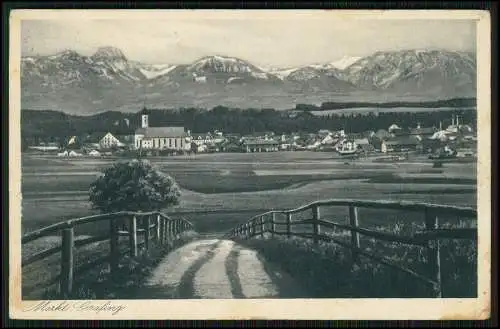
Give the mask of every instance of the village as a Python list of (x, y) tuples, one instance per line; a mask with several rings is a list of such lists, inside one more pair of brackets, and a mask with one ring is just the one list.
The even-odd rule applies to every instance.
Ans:
[(343, 130), (333, 131), (323, 129), (313, 133), (298, 132), (290, 134), (277, 134), (271, 131), (243, 135), (223, 132), (218, 130), (204, 133), (193, 133), (183, 127), (175, 126), (160, 127), (150, 126), (147, 113), (141, 115), (141, 125), (131, 134), (114, 134), (110, 132), (92, 133), (82, 136), (68, 136), (67, 141), (62, 147), (57, 143), (42, 143), (28, 148), (28, 152), (34, 152), (55, 154), (60, 157), (72, 157), (131, 156), (170, 156), (186, 154), (241, 152), (245, 153), (291, 151), (312, 151), (335, 152), (341, 155), (362, 156), (379, 153), (390, 154), (416, 152), (436, 157), (449, 156), (464, 158), (474, 158), (476, 154), (477, 136), (470, 124), (462, 123), (459, 116), (453, 116), (451, 125), (444, 127), (422, 127), (418, 123), (413, 127), (402, 127), (395, 123), (384, 129), (359, 133), (350, 133)]

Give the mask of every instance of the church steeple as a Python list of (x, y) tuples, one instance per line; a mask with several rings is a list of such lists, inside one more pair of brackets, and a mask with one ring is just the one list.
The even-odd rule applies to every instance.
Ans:
[(148, 117), (148, 113), (145, 107), (141, 112), (141, 128), (148, 128), (149, 126)]
[(148, 116), (149, 112), (146, 107), (146, 85), (144, 85), (144, 99), (143, 108), (140, 113), (141, 113), (141, 127), (144, 128), (148, 128), (149, 124), (148, 120)]

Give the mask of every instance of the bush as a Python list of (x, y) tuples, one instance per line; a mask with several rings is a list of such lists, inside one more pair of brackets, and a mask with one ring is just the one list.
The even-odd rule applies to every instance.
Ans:
[(89, 199), (94, 208), (104, 212), (127, 211), (155, 211), (170, 206), (178, 204), (180, 196), (180, 191), (178, 186), (174, 179), (153, 167), (147, 160), (134, 160), (126, 162), (118, 162), (103, 171), (101, 175), (96, 181), (91, 184), (89, 192)]

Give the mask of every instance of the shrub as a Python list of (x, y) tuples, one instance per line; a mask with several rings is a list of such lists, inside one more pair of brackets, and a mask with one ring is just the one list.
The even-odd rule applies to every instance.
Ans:
[(125, 162), (118, 162), (103, 171), (101, 175), (96, 181), (91, 184), (89, 192), (89, 199), (95, 209), (105, 212), (111, 212), (128, 210), (131, 211), (152, 211), (178, 204), (180, 196), (180, 191), (178, 186), (174, 179), (155, 168), (146, 160), (132, 160)]

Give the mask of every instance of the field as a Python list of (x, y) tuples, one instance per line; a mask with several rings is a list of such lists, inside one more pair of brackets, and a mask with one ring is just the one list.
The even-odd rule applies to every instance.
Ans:
[[(341, 198), (406, 200), (459, 205), (476, 205), (475, 164), (446, 164), (444, 168), (434, 169), (431, 163), (415, 157), (408, 162), (394, 164), (374, 163), (368, 158), (348, 163), (345, 159), (335, 159), (333, 153), (321, 152), (280, 152), (253, 154), (213, 154), (179, 157), (150, 158), (154, 164), (174, 177), (182, 189), (181, 204), (165, 211), (180, 214), (195, 223), (200, 231), (217, 231), (226, 230), (256, 214), (271, 209), (288, 209), (320, 199)], [(52, 157), (42, 157), (22, 156), (22, 229), (26, 232), (66, 219), (82, 216), (94, 213), (89, 204), (87, 192), (89, 185), (100, 171), (117, 159), (59, 159)]]
[[(425, 159), (414, 156), (405, 163), (375, 163), (370, 159), (360, 159), (354, 162), (336, 158), (332, 152), (278, 152), (251, 154), (210, 154), (176, 157), (150, 158), (151, 162), (174, 177), (182, 189), (181, 203), (165, 212), (179, 214), (196, 224), (198, 231), (224, 231), (256, 214), (272, 209), (288, 209), (320, 199), (340, 198), (409, 200), (461, 205), (476, 205), (475, 164), (446, 164), (444, 168), (436, 169)], [(92, 159), (88, 158), (72, 159), (23, 155), (22, 162), (22, 230), (26, 232), (63, 220), (95, 213), (89, 205), (87, 191), (90, 184), (101, 170), (117, 159), (110, 158)]]
[[(317, 116), (336, 115), (359, 114), (367, 114), (371, 112), (376, 114), (384, 112), (423, 112), (436, 111), (436, 108), (414, 107), (401, 107), (391, 108), (369, 107), (363, 107), (359, 108), (353, 108), (339, 109), (319, 111), (311, 111), (311, 113)], [(450, 107), (448, 108), (439, 108), (440, 111), (452, 111), (456, 109)], [(461, 110), (476, 110), (475, 106), (468, 108), (461, 108)]]
[[(320, 199), (343, 198), (379, 200), (408, 200), (466, 206), (474, 206), (476, 202), (476, 163), (449, 163), (438, 169), (422, 156), (411, 155), (407, 162), (393, 163), (378, 163), (369, 158), (363, 158), (353, 161), (339, 158), (329, 152), (277, 152), (273, 153), (234, 154), (206, 154), (172, 157), (153, 157), (149, 160), (162, 170), (173, 176), (181, 187), (182, 195), (180, 205), (163, 211), (175, 216), (181, 216), (191, 221), (199, 233), (224, 232), (253, 216), (271, 209), (290, 209)], [(102, 169), (119, 160), (115, 158), (59, 158), (52, 156), (38, 156), (25, 154), (22, 158), (22, 212), (21, 223), (23, 234), (60, 221), (96, 213), (88, 202), (88, 187)], [(423, 214), (394, 211), (359, 209), (360, 226), (392, 231), (422, 226)], [(23, 247), (22, 253), (25, 255), (60, 243), (60, 237), (56, 236), (38, 240)], [(321, 208), (321, 218), (347, 223), (347, 209), (342, 207)], [(76, 228), (77, 239), (103, 231), (102, 224), (86, 224)], [(397, 258), (417, 258), (412, 252), (391, 248)], [(464, 225), (460, 218), (440, 218), (441, 223)], [(384, 253), (387, 247), (372, 245), (371, 240), (361, 241)], [(311, 215), (307, 213), (294, 219), (304, 219)], [(469, 220), (467, 226), (476, 225), (475, 220)], [(310, 227), (295, 227), (306, 232)]]

